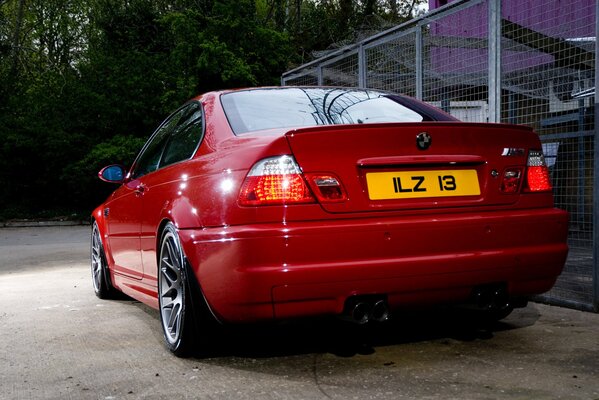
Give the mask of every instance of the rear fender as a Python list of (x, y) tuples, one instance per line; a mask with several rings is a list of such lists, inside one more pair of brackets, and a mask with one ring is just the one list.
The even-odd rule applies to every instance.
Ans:
[[(157, 228), (155, 234), (154, 250), (155, 254), (156, 268), (151, 270), (158, 272), (157, 270), (159, 263), (160, 242), (163, 231), (166, 225), (170, 222), (178, 229), (184, 229), (192, 227), (197, 229), (201, 229), (203, 225), (199, 214), (190, 202), (188, 198), (182, 196), (172, 201), (166, 201), (161, 209), (159, 218), (156, 220), (160, 222), (156, 224)], [(186, 243), (182, 243), (184, 253), (187, 254), (185, 247)]]
[[(159, 261), (160, 243), (162, 234), (165, 226), (170, 222), (174, 224), (177, 229), (189, 227), (195, 227), (199, 228), (202, 226), (200, 217), (186, 197), (181, 197), (171, 201), (166, 201), (161, 209), (156, 227), (154, 242), (154, 248), (144, 250), (148, 258), (144, 258), (144, 274), (152, 275), (150, 279), (157, 279)], [(148, 264), (155, 259), (155, 265)], [(154, 256), (150, 255), (153, 251)]]
[[(194, 315), (194, 319), (195, 323), (208, 324), (211, 326), (218, 325), (219, 321), (218, 317), (211, 309), (205, 297), (196, 272), (198, 268), (194, 268), (187, 254), (196, 254), (193, 250), (194, 244), (190, 241), (184, 241), (185, 237), (179, 236), (185, 260), (186, 278), (186, 284), (191, 297), (192, 308)], [(168, 218), (172, 213), (169, 214), (168, 208), (165, 208), (162, 218), (157, 230), (156, 237), (156, 262), (158, 267), (159, 263), (160, 242), (162, 234), (166, 225), (172, 221), (179, 230), (179, 226)], [(202, 326), (196, 326), (196, 328), (202, 328)]]
[(192, 228), (200, 228), (203, 226), (202, 219), (195, 205), (191, 202), (189, 197), (185, 196), (181, 196), (170, 201), (167, 200), (164, 204), (160, 212), (158, 220), (160, 221), (157, 232), (157, 240), (159, 240), (165, 223), (169, 221), (173, 223), (177, 229)]

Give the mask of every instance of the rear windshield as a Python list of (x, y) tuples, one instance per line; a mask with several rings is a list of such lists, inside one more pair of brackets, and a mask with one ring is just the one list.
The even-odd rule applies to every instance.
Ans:
[(307, 127), (320, 125), (381, 123), (396, 122), (419, 122), (424, 120), (425, 116), (393, 99), (389, 94), (368, 90), (325, 88), (274, 88), (270, 89), (254, 89), (229, 93), (221, 95), (221, 101), (228, 120), (235, 134), (242, 134), (266, 129)]

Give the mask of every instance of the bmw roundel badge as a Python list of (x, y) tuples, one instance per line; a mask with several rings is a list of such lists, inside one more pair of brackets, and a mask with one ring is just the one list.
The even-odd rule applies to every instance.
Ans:
[(416, 139), (416, 143), (419, 150), (425, 150), (429, 148), (432, 142), (432, 139), (430, 135), (426, 132), (422, 132), (417, 135)]

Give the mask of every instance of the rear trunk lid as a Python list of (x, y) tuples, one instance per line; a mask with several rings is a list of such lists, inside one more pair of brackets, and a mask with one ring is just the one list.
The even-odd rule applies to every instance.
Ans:
[(321, 204), (326, 211), (336, 213), (421, 209), (445, 207), (463, 207), (505, 205), (515, 203), (522, 188), (509, 195), (501, 191), (502, 179), (506, 171), (520, 170), (524, 175), (529, 149), (541, 149), (539, 138), (530, 128), (512, 125), (451, 122), (428, 122), (360, 125), (338, 125), (301, 129), (287, 132), (286, 136), (294, 157), (305, 174), (333, 174), (338, 177), (348, 196), (347, 201)]

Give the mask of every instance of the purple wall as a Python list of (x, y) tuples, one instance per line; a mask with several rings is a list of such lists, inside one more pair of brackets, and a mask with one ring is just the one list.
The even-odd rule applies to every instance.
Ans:
[[(509, 20), (551, 36), (568, 38), (585, 37), (595, 37), (594, 27), (595, 15), (595, 0), (544, 0), (540, 1), (528, 0), (502, 0), (502, 17)], [(454, 17), (454, 32), (475, 22), (486, 21), (486, 5), (482, 4), (483, 16), (480, 11), (460, 13)], [(444, 4), (451, 3), (456, 0), (429, 0), (429, 9), (434, 10)], [(484, 30), (479, 29), (468, 32), (469, 34), (479, 35), (487, 30), (485, 26)], [(568, 36), (562, 36), (565, 26), (568, 31)]]
[[(541, 1), (523, 0), (502, 0), (502, 18), (523, 26), (548, 36), (561, 39), (586, 38), (595, 36), (595, 0), (545, 0)], [(486, 39), (488, 30), (487, 2), (431, 22), (431, 40), (436, 43), (435, 36), (441, 37), (445, 40), (449, 37), (451, 42), (465, 44), (468, 39)], [(470, 73), (483, 72), (487, 69), (488, 57), (486, 49), (441, 47), (434, 46), (431, 51), (431, 66), (434, 71), (441, 73)], [(553, 56), (532, 50), (530, 52), (514, 51), (504, 48), (502, 55), (502, 64), (503, 72), (511, 72), (554, 62)], [(429, 0), (429, 9), (433, 10), (454, 0)]]

